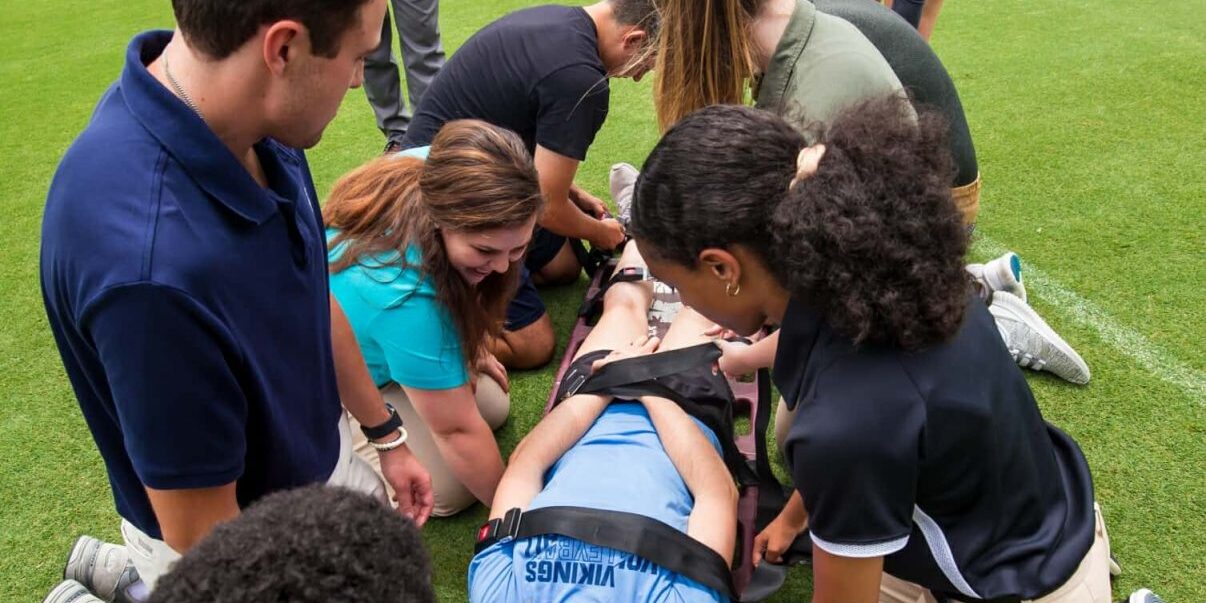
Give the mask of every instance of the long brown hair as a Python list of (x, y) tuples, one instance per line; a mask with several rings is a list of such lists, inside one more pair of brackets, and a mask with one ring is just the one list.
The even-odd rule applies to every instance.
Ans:
[(655, 105), (660, 128), (664, 131), (691, 112), (712, 104), (743, 104), (746, 86), (757, 70), (750, 26), (763, 0), (660, 0), (661, 27), (658, 39), (654, 89)]
[(473, 360), (489, 336), (499, 334), (507, 305), (518, 284), (521, 263), (513, 262), (505, 273), (492, 273), (474, 287), (464, 280), (449, 261), (439, 230), (470, 232), (524, 225), (542, 210), (544, 202), (533, 162), (517, 134), (477, 120), (449, 121), (434, 138), (426, 162), (412, 157), (381, 157), (351, 172), (337, 182), (322, 212), (326, 225), (339, 231), (328, 243), (330, 250), (347, 244), (329, 270), (334, 274), (358, 264), (370, 268), (391, 264), (407, 268), (406, 247), (416, 244), (422, 255), (420, 274), (433, 280), (439, 301), (448, 309), (459, 335), (465, 358)]

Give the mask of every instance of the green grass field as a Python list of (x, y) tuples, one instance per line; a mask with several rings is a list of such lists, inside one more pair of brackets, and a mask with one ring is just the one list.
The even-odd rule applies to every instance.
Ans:
[[(1022, 256), (1034, 305), (1090, 362), (1094, 380), (1086, 387), (1073, 387), (1041, 374), (1030, 379), (1045, 415), (1080, 441), (1092, 467), (1117, 556), (1125, 568), (1117, 594), (1147, 584), (1173, 603), (1206, 602), (1206, 318), (1200, 290), (1206, 275), (1203, 217), (1206, 213), (1206, 103), (1206, 29), (1202, 25), (1203, 2), (1024, 0), (1008, 3), (949, 0), (933, 42), (959, 87), (976, 142), (985, 185), (974, 258), (982, 259), (1012, 248)], [(37, 279), (40, 220), (48, 182), (65, 148), (85, 124), (98, 97), (117, 76), (129, 37), (141, 30), (172, 26), (167, 0), (100, 0), (79, 11), (49, 3), (0, 0), (0, 210), (0, 475), (0, 601), (37, 601), (58, 580), (68, 546), (80, 532), (118, 540), (117, 519), (102, 464), (79, 412), (46, 324)], [(580, 174), (580, 184), (605, 194), (607, 166), (616, 161), (641, 162), (656, 140), (649, 83), (614, 82), (611, 115)], [(339, 175), (379, 153), (382, 143), (362, 92), (352, 91), (322, 143), (310, 155), (320, 192), (328, 190)], [(425, 530), (441, 601), (463, 601), (473, 529), (485, 515), (480, 506), (456, 519), (432, 521)], [(513, 417), (499, 435), (506, 453), (537, 420), (551, 382), (552, 369), (513, 376)], [(443, 5), (442, 24), (446, 48), (451, 51), (486, 22), (526, 3), (515, 0), (454, 0)], [(546, 297), (563, 340), (581, 295), (582, 285), (548, 291)], [(806, 571), (798, 571), (775, 601), (803, 601), (808, 595)]]

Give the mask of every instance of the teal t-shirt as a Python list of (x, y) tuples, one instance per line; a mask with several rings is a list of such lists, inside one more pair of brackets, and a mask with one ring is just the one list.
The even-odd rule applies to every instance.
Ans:
[[(437, 299), (434, 282), (420, 274), (421, 252), (413, 245), (406, 250), (405, 266), (399, 265), (397, 253), (380, 256), (369, 261), (355, 264), (329, 278), (331, 290), (349, 320), (373, 380), (380, 388), (391, 382), (417, 389), (438, 390), (459, 387), (468, 382), (468, 373), (457, 330), (447, 310)], [(329, 252), (328, 261), (336, 262), (343, 250), (341, 246)], [(333, 238), (338, 231), (327, 228), (327, 239)]]

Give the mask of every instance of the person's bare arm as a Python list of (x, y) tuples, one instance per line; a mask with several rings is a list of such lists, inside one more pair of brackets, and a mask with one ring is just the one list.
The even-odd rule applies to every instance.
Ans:
[(758, 566), (763, 558), (772, 563), (779, 563), (783, 553), (807, 527), (808, 515), (803, 503), (802, 497), (798, 490), (793, 490), (791, 497), (779, 514), (755, 537), (753, 549), (753, 565)]
[(217, 524), (235, 518), (240, 512), (235, 493), (236, 483), (232, 482), (218, 487), (193, 489), (161, 490), (146, 487), (148, 497), (159, 524), (164, 542), (175, 551), (183, 554), (208, 534)]
[(879, 599), (880, 584), (883, 572), (883, 557), (861, 558), (841, 557), (830, 554), (814, 544), (813, 549), (814, 584), (812, 603), (876, 603)]
[(611, 397), (587, 394), (568, 397), (539, 422), (514, 450), (496, 491), (489, 515), (490, 519), (501, 518), (512, 508), (526, 509), (536, 495), (542, 490), (544, 473), (582, 437), (611, 401)]
[[(383, 424), (389, 417), (389, 413), (364, 361), (351, 326), (333, 294), (330, 298), (331, 310), (331, 334), (337, 386), (343, 405), (361, 425), (372, 426)], [(394, 489), (399, 511), (415, 520), (420, 527), (427, 520), (434, 506), (430, 475), (405, 444), (388, 451), (379, 451), (382, 475)], [(386, 443), (402, 436), (399, 432), (381, 438), (378, 442)]]
[(737, 376), (747, 374), (762, 368), (768, 368), (773, 365), (779, 338), (779, 330), (770, 335), (750, 345), (726, 341), (722, 339), (715, 340), (716, 345), (722, 350), (723, 354), (719, 362), (719, 366), (722, 371), (729, 375)]
[(569, 191), (568, 190), (570, 200), (584, 212), (588, 215), (598, 219), (603, 219), (607, 213), (607, 207), (603, 201), (590, 193), (576, 184), (571, 184)]
[(540, 225), (556, 234), (572, 238), (589, 240), (592, 245), (612, 250), (623, 240), (624, 234), (622, 227), (613, 219), (600, 220), (588, 215), (570, 200), (570, 192), (579, 162), (538, 145), (535, 152), (534, 163), (539, 177), (541, 190), (546, 199), (546, 208), (540, 220)]
[(458, 481), (465, 485), (478, 500), (487, 505), (492, 504), (496, 489), (503, 474), (503, 463), (497, 442), (489, 426), (480, 414), (471, 386), (467, 384), (460, 387), (442, 390), (423, 390), (402, 386), (405, 393), (419, 415), (431, 431), (438, 451)]
[(688, 518), (687, 534), (720, 554), (727, 563), (731, 563), (736, 540), (736, 522), (738, 495), (732, 478), (720, 455), (692, 419), (674, 401), (653, 396), (646, 396), (638, 399), (648, 412), (664, 449), (694, 498), (694, 504)]

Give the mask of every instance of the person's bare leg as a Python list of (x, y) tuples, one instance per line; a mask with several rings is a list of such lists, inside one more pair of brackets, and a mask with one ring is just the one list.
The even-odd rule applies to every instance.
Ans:
[[(603, 310), (598, 322), (585, 339), (576, 354), (575, 358), (592, 351), (625, 349), (634, 341), (645, 338), (648, 334), (648, 312), (653, 300), (652, 284), (646, 280), (636, 282), (618, 282), (612, 285), (604, 295)], [(628, 244), (617, 262), (616, 272), (628, 267), (644, 267), (644, 262), (634, 244)]]
[(572, 249), (570, 244), (567, 240), (562, 246), (553, 259), (539, 269), (531, 273), (533, 282), (539, 286), (573, 283), (578, 280), (582, 267)]
[(943, 0), (926, 0), (918, 26), (919, 33), (927, 42), (930, 40), (936, 25), (937, 20), (943, 4)]
[(550, 316), (546, 313), (534, 322), (514, 331), (504, 330), (499, 338), (492, 338), (487, 344), (490, 350), (501, 363), (508, 368), (521, 370), (537, 368), (546, 364), (551, 360), (555, 350), (555, 336)]

